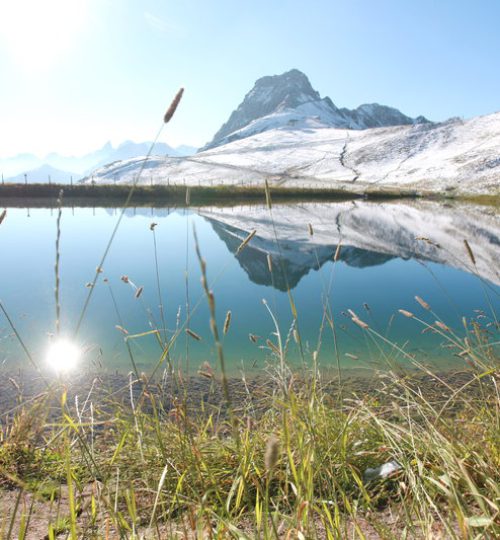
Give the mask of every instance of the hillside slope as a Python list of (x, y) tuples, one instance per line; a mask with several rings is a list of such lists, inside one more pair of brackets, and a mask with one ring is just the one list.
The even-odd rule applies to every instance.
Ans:
[[(330, 187), (360, 192), (377, 187), (396, 187), (441, 193), (445, 190), (454, 194), (499, 193), (500, 185), (500, 112), (463, 121), (455, 119), (442, 123), (428, 123), (360, 130), (350, 130), (320, 127), (310, 118), (300, 125), (270, 128), (265, 131), (186, 158), (151, 158), (138, 182), (143, 183), (167, 183), (193, 185), (216, 185), (221, 184), (260, 185), (265, 178), (276, 185)], [(138, 158), (115, 163), (94, 171), (93, 179), (97, 183), (130, 183), (135, 181), (144, 159)]]

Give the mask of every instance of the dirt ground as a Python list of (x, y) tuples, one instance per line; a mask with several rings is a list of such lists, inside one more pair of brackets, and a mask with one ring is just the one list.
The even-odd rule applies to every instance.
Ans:
[[(49, 525), (55, 526), (54, 538), (65, 539), (70, 537), (70, 525), (69, 520), (70, 510), (66, 486), (61, 486), (59, 496), (51, 501), (35, 498), (33, 494), (14, 489), (0, 491), (0, 539), (18, 539), (22, 519), (27, 520), (26, 540), (49, 540)], [(426, 533), (417, 525), (414, 530), (405, 531), (403, 523), (395, 507), (367, 516), (361, 516), (355, 520), (348, 519), (344, 533), (346, 540), (363, 538), (367, 540), (403, 539), (412, 540), (444, 540), (450, 537), (441, 526), (435, 525)], [(193, 515), (185, 515), (182, 519), (165, 523), (157, 522), (150, 530), (144, 520), (137, 527), (135, 533), (137, 539), (173, 539), (194, 540), (237, 537), (236, 529), (217, 536), (212, 523), (196, 521)], [(78, 500), (79, 508), (77, 522), (78, 538), (116, 540), (133, 537), (132, 533), (119, 533), (113, 526), (109, 515), (98, 515), (92, 520), (89, 495), (100, 496), (97, 486), (86, 486)], [(285, 520), (276, 524), (280, 540), (307, 539), (307, 536)], [(237, 526), (242, 538), (259, 538), (252, 529), (250, 520), (243, 519)], [(313, 518), (313, 525), (318, 539), (327, 538), (323, 525), (319, 520)]]

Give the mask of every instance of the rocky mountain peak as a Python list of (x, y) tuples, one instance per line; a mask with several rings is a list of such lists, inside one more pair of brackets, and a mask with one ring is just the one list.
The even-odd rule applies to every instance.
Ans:
[(428, 122), (422, 115), (416, 119), (406, 116), (397, 109), (376, 103), (362, 105), (355, 109), (337, 108), (329, 97), (321, 98), (320, 94), (314, 89), (306, 75), (296, 68), (279, 75), (267, 76), (258, 79), (237, 108), (214, 136), (211, 142), (200, 150), (205, 150), (267, 130), (286, 126), (300, 128), (311, 122), (317, 127), (333, 127), (358, 130), (379, 127), (416, 124)]
[[(273, 111), (289, 107), (296, 107), (304, 103), (321, 99), (319, 93), (315, 91), (306, 75), (297, 69), (293, 69), (280, 75), (268, 76), (263, 77), (257, 80), (253, 88), (246, 96), (239, 108), (246, 108), (254, 102), (258, 102), (262, 104), (262, 110)], [(262, 116), (269, 113), (265, 112)]]
[(293, 69), (280, 75), (265, 76), (257, 80), (252, 88), (245, 96), (242, 102), (214, 136), (213, 140), (205, 148), (216, 146), (226, 136), (246, 126), (253, 121), (273, 113), (297, 107), (305, 103), (320, 100), (320, 95), (312, 86), (306, 75), (297, 69)]

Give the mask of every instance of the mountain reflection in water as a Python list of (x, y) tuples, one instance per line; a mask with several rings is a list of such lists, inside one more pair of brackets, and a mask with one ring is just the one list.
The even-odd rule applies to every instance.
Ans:
[[(273, 286), (280, 290), (294, 288), (311, 269), (317, 269), (334, 256), (338, 243), (342, 244), (340, 259), (350, 266), (359, 268), (380, 265), (396, 257), (438, 263), (479, 275), (495, 284), (500, 284), (500, 221), (497, 209), (472, 205), (445, 205), (434, 202), (423, 201), (378, 203), (353, 201), (349, 202), (279, 206), (273, 207), (272, 216), (266, 207), (202, 209), (198, 213), (210, 221), (214, 230), (233, 254), (250, 231), (257, 230), (254, 239), (236, 258), (253, 282)], [(468, 241), (474, 254), (476, 265), (470, 260), (464, 240)], [(274, 271), (271, 277), (267, 263), (267, 254), (272, 256)]]

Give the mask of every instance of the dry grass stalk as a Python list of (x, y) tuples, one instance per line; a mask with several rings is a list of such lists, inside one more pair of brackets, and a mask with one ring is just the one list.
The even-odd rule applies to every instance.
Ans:
[(414, 314), (413, 313), (403, 309), (399, 309), (398, 311), (403, 315), (408, 318), (413, 318), (414, 316)]
[(7, 211), (5, 208), (4, 210), (0, 215), (0, 223), (1, 225), (4, 220), (6, 216), (7, 212)]
[(441, 248), (440, 244), (437, 243), (433, 241), (426, 237), (420, 236), (418, 237), (416, 237), (415, 240), (420, 241), (424, 241), (424, 242), (437, 248)]
[(425, 309), (429, 311), (431, 310), (430, 305), (420, 297), (419, 296), (415, 296), (415, 300)]
[(57, 229), (55, 248), (56, 253), (55, 262), (55, 290), (54, 288), (55, 297), (56, 319), (55, 318), (56, 334), (59, 334), (60, 328), (60, 315), (61, 311), (60, 300), (60, 249), (61, 227), (63, 191), (61, 189), (57, 202), (59, 207), (56, 222), (56, 231)]
[(238, 248), (236, 254), (237, 255), (242, 251), (255, 235), (256, 234), (256, 230), (254, 228), (243, 241)]
[(268, 209), (270, 210), (272, 207), (271, 195), (268, 181), (266, 178), (265, 182), (265, 186), (266, 204)]
[(258, 340), (258, 336), (255, 335), (251, 333), (250, 332), (249, 337), (250, 341), (253, 343), (257, 343)]
[(142, 294), (144, 287), (142, 286), (138, 288), (137, 289), (134, 296), (137, 300)]
[(170, 105), (166, 112), (164, 116), (164, 123), (168, 123), (171, 119), (175, 113), (183, 94), (184, 90), (184, 88), (180, 88)]
[(223, 328), (223, 334), (226, 335), (229, 329), (231, 321), (232, 314), (230, 310), (229, 310), (226, 315)]
[(340, 242), (337, 246), (334, 256), (334, 260), (335, 262), (339, 260), (340, 255), (341, 251), (341, 244)]
[(468, 255), (472, 262), (475, 267), (476, 265), (476, 260), (472, 250), (467, 240), (465, 238), (464, 240), (464, 244), (467, 251)]
[(358, 360), (359, 358), (358, 356), (350, 353), (345, 353), (345, 356), (349, 358), (354, 360)]
[(190, 204), (190, 189), (188, 186), (186, 189), (186, 196), (185, 200), (186, 202), (186, 206), (189, 206)]
[(9, 377), (9, 379), (8, 379), (11, 384), (16, 390), (16, 391), (21, 392), (21, 390), (20, 386), (14, 378)]
[(191, 330), (192, 329), (187, 328), (185, 331), (187, 335), (188, 335), (194, 339), (198, 341), (201, 341), (202, 338), (198, 334)]
[(308, 224), (309, 235), (312, 236), (314, 235), (314, 232), (313, 227), (311, 223)]
[(425, 334), (429, 332), (433, 333), (437, 333), (437, 331), (431, 326), (429, 326), (425, 328), (421, 331), (421, 334)]

